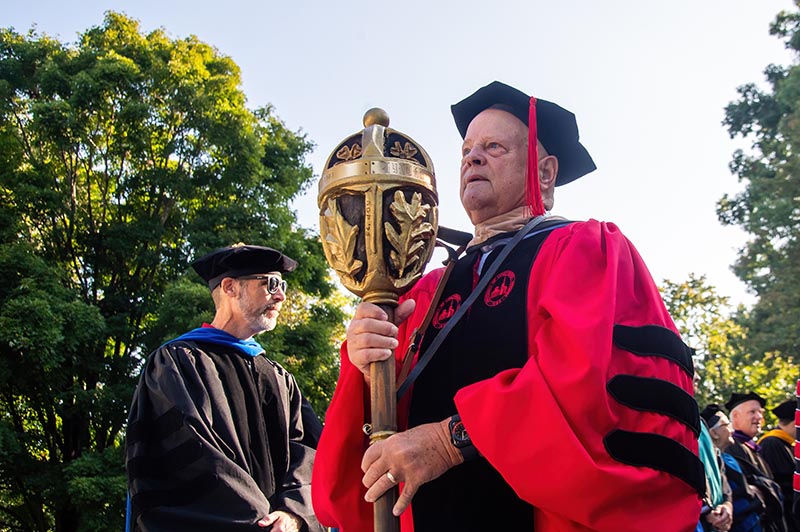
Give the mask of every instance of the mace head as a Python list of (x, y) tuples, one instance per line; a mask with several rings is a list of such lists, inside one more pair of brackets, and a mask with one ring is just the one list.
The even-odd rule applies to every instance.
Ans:
[(363, 131), (352, 134), (339, 143), (328, 158), (319, 183), (320, 232), (327, 261), (336, 270), (344, 286), (365, 300), (377, 303), (392, 304), (420, 278), (434, 248), (438, 221), (438, 201), (433, 164), (426, 151), (410, 137), (389, 127), (389, 115), (381, 108), (372, 108), (363, 115)]

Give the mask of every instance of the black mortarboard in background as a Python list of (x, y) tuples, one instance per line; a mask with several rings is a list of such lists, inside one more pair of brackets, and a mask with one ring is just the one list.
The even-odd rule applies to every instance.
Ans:
[[(596, 166), (588, 152), (580, 142), (576, 119), (574, 114), (554, 103), (537, 98), (535, 107), (536, 119), (536, 135), (548, 153), (557, 157), (559, 164), (556, 186), (566, 184), (595, 170)], [(451, 107), (457, 128), (463, 139), (471, 121), (481, 112), (493, 106), (497, 106), (519, 118), (525, 125), (529, 125), (529, 111), (531, 97), (521, 91), (498, 81), (494, 81)]]
[(795, 418), (795, 412), (797, 408), (797, 399), (792, 399), (785, 401), (770, 411), (775, 414), (778, 419), (782, 421), (793, 421)]
[(725, 404), (726, 409), (730, 412), (734, 408), (738, 405), (742, 403), (747, 401), (754, 400), (758, 401), (763, 408), (766, 403), (765, 399), (753, 392), (749, 392), (746, 394), (736, 393), (732, 393), (730, 399)]
[(708, 405), (700, 412), (700, 416), (706, 423), (709, 428), (714, 427), (719, 420), (718, 414), (722, 409), (719, 404), (713, 403)]
[(268, 247), (252, 245), (239, 244), (229, 247), (218, 249), (194, 261), (191, 265), (195, 270), (207, 283), (211, 290), (217, 287), (225, 277), (235, 278), (249, 275), (273, 272), (289, 272), (297, 268), (297, 262), (278, 251)]

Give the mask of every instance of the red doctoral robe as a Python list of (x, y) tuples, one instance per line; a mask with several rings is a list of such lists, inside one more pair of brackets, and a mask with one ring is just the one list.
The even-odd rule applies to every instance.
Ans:
[[(456, 406), (475, 446), (523, 500), (533, 505), (536, 532), (603, 531), (650, 531), (681, 532), (694, 530), (700, 511), (699, 493), (685, 481), (661, 470), (619, 462), (610, 455), (603, 438), (615, 429), (666, 436), (697, 457), (697, 436), (687, 425), (659, 412), (635, 410), (615, 400), (606, 387), (612, 378), (621, 374), (666, 380), (692, 395), (692, 375), (673, 361), (659, 356), (639, 356), (614, 344), (614, 325), (634, 327), (656, 325), (677, 333), (648, 270), (636, 250), (614, 225), (590, 220), (555, 229), (544, 242), (531, 268), (527, 295), (528, 361), (521, 369), (510, 369), (461, 389), (455, 397)], [(368, 395), (362, 374), (349, 362), (345, 345), (342, 349), (341, 372), (316, 455), (312, 484), (313, 506), (321, 523), (348, 532), (372, 531), (372, 506), (365, 503), (360, 462), (368, 441), (361, 429), (368, 412)], [(405, 352), (409, 335), (421, 322), (442, 272), (441, 268), (426, 275), (405, 297), (417, 300), (416, 312), (400, 327), (398, 357)], [(401, 517), (403, 531), (413, 530), (410, 510)], [(408, 405), (407, 396), (398, 406), (403, 427)]]

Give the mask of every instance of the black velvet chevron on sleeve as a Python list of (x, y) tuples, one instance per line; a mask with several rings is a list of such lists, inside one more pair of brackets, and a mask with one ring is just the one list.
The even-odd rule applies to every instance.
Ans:
[[(701, 495), (705, 492), (705, 477), (702, 463), (697, 455), (676, 440), (660, 434), (613, 429), (604, 438), (604, 444), (610, 456), (619, 462), (634, 466), (647, 467), (670, 474), (684, 481)], [(663, 379), (622, 374), (611, 378), (606, 386), (609, 393), (617, 402), (629, 408), (643, 412), (655, 412), (671, 417), (689, 428), (695, 436), (699, 436), (700, 428), (699, 412), (695, 399), (680, 387)], [(631, 326), (616, 324), (613, 333), (613, 341), (616, 346), (637, 356), (644, 357), (654, 356), (668, 360), (677, 365), (690, 377), (694, 376), (693, 356), (694, 350), (685, 344), (676, 333), (664, 327), (655, 325)]]
[(133, 496), (131, 502), (132, 512), (136, 515), (156, 507), (177, 507), (184, 506), (210, 493), (220, 485), (219, 477), (211, 472), (205, 472), (194, 478), (181, 483), (176, 484), (169, 489), (150, 490), (139, 493)]
[(606, 448), (610, 456), (619, 462), (634, 466), (649, 467), (672, 475), (684, 481), (701, 495), (705, 492), (705, 477), (702, 463), (698, 457), (684, 446), (672, 439), (658, 434), (633, 432), (617, 429), (608, 433), (603, 440)]
[(676, 333), (664, 327), (655, 325), (637, 326), (627, 326), (618, 324), (614, 326), (613, 341), (618, 347), (638, 356), (656, 356), (670, 360), (679, 365), (691, 378), (694, 374), (692, 358), (694, 350), (685, 344)]
[(126, 434), (127, 441), (129, 445), (142, 441), (147, 437), (154, 440), (161, 440), (171, 435), (180, 429), (183, 425), (184, 420), (182, 414), (178, 409), (173, 407), (168, 410), (163, 414), (153, 419), (148, 418), (144, 418), (136, 420), (129, 425)]
[[(186, 469), (203, 457), (203, 449), (200, 441), (188, 440), (160, 455), (135, 456), (129, 459), (126, 466), (131, 480), (142, 479), (146, 482), (157, 481), (170, 488), (144, 490), (134, 494), (131, 499), (132, 515), (136, 515), (158, 506), (183, 506), (209, 493), (219, 485), (218, 475), (202, 472), (189, 480), (179, 483), (169, 482), (176, 472)], [(179, 432), (184, 431), (184, 416), (174, 406), (158, 417), (151, 419), (145, 417), (132, 423), (127, 432), (127, 438), (130, 445), (141, 442), (159, 442), (167, 439)]]
[(695, 435), (699, 437), (700, 425), (698, 407), (696, 402), (692, 396), (676, 385), (662, 379), (642, 377), (622, 374), (614, 377), (607, 383), (607, 389), (613, 398), (620, 403), (630, 408), (640, 411), (656, 412), (676, 419), (691, 429)]

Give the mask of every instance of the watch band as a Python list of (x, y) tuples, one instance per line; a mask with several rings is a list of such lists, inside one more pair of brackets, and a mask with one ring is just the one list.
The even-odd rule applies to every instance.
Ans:
[(462, 422), (459, 414), (455, 414), (451, 418), (448, 425), (452, 444), (457, 448), (466, 462), (477, 458), (481, 455), (473, 444)]
[(465, 462), (471, 461), (480, 457), (480, 453), (474, 445), (471, 444), (457, 449), (461, 452)]

